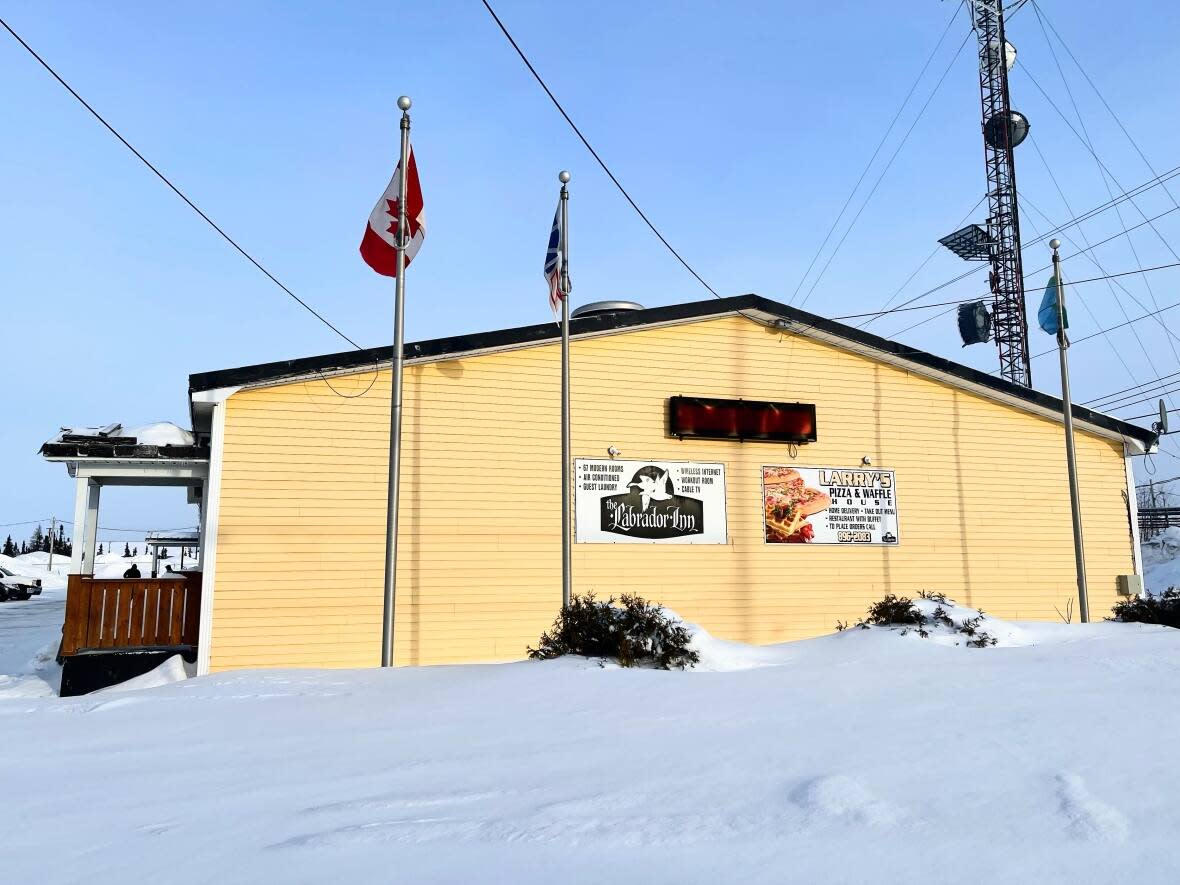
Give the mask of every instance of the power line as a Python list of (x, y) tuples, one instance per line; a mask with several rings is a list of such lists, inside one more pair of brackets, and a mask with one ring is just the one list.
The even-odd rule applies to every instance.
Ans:
[[(1154, 412), (1122, 419), (1121, 420), (1129, 421), (1140, 420), (1158, 416), (1158, 412)], [(1168, 414), (1173, 414), (1180, 413), (1180, 409), (1168, 409), (1164, 411)]]
[(945, 40), (965, 0), (960, 0), (947, 23), (936, 44), (918, 73), (880, 140), (877, 145), (809, 263), (794, 291), (788, 299), (788, 304), (796, 297), (839, 224), (854, 197), (913, 95), (916, 89)]
[(1161, 485), (1170, 483), (1180, 479), (1180, 476), (1176, 476), (1165, 480), (1154, 480), (1149, 483), (1136, 484), (1136, 488), (1147, 488), (1153, 485)]
[(47, 517), (47, 518), (10, 523), (6, 524), (0, 524), (0, 528), (14, 527), (24, 525), (37, 524), (51, 521), (52, 517)]
[(717, 291), (685, 260), (660, 232), (622, 185), (579, 129), (529, 60), (487, 0), (482, 0), (484, 6), (508, 41), (565, 120), (618, 190), (658, 239), (689, 273), (716, 298), (721, 298)]
[[(1053, 236), (1111, 209), (1116, 205), (1155, 187), (1160, 186), (1167, 180), (1180, 176), (1180, 166), (1176, 166), (1168, 171), (1132, 188), (1113, 200), (1109, 200), (1053, 228), (1049, 231), (1022, 245), (1022, 253)], [(985, 263), (958, 274), (952, 278), (904, 301), (899, 307), (904, 307), (935, 293), (987, 268)], [(1127, 230), (1133, 230), (1177, 210), (1172, 208)], [(1095, 248), (1124, 234), (1119, 233), (1093, 244)], [(1025, 281), (1031, 276), (1048, 269), (1051, 265), (1025, 274)]]
[[(1098, 156), (1083, 116), (1058, 58), (1057, 53), (1049, 37), (1041, 11), (1035, 2), (1033, 8), (1046, 44), (1076, 116), (1087, 146), (1097, 161)], [(1109, 179), (1105, 173), (1103, 164), (1099, 161), (1100, 176), (1109, 198), (1114, 198)], [(1128, 236), (1127, 242), (1137, 266), (1142, 267), (1142, 263), (1133, 239)], [(1144, 277), (1143, 280), (1153, 306), (1158, 309), (1159, 305), (1148, 277)], [(1176, 361), (1180, 365), (1180, 354), (1172, 337), (1168, 335), (1167, 340)], [(1116, 205), (1115, 210), (1117, 219), (1125, 235), (1127, 232), (1127, 227), (1120, 208)], [(1145, 354), (1151, 363), (1150, 355), (1144, 347)], [(1139, 339), (1136, 331), (1136, 339), (1143, 348), (1143, 343)], [(1173, 252), (1173, 256), (1180, 261), (1180, 257)], [(1038, 153), (1040, 153), (1039, 145), (1036, 145)], [(1079, 234), (1083, 230), (1079, 226)]]
[[(1039, 4), (1034, 0), (1034, 9), (1044, 24), (1046, 24), (1101, 102), (1119, 127), (1152, 174), (1156, 174), (1152, 164), (1114, 110), (1107, 101), (1093, 80), (1085, 70), (1046, 14), (1040, 9)], [(1165, 185), (1164, 190), (1175, 206), (1180, 207), (1180, 204)]]
[[(900, 306), (885, 310), (830, 317), (834, 320), (843, 320), (882, 316), (897, 313), (970, 303), (990, 296), (984, 294), (949, 301), (909, 306)], [(1063, 281), (1062, 286), (1075, 286), (1114, 279), (1126, 276), (1143, 274), (1180, 267), (1180, 261), (1168, 264), (1080, 279), (1071, 281), (1067, 280)], [(1151, 318), (1162, 312), (1180, 305), (1179, 303), (1146, 313), (1130, 321), (1132, 322), (1146, 318)], [(1110, 328), (1118, 328), (1129, 324), (1124, 323)], [(1140, 304), (1141, 309), (1147, 309)]]
[(851, 232), (910, 136), (943, 83), (972, 35), (969, 30), (949, 63), (899, 143), (869, 192), (855, 214), (800, 303), (800, 308), (806, 304), (825, 274), (839, 250)]
[(1116, 397), (1109, 401), (1093, 407), (1105, 410), (1114, 410), (1164, 397), (1169, 393), (1174, 392), (1180, 384), (1180, 379), (1173, 379), (1169, 381), (1160, 381), (1154, 384), (1149, 382), (1143, 386), (1142, 390)]
[(1084, 401), (1082, 404), (1094, 403), (1101, 400), (1105, 400), (1120, 394), (1130, 392), (1138, 388), (1144, 387), (1167, 378), (1176, 376), (1180, 376), (1180, 372), (1175, 372), (1151, 380), (1134, 386), (1111, 392), (1111, 393)]
[[(1021, 63), (1021, 69), (1070, 130), (1094, 158), (1100, 169), (1107, 174), (1117, 187), (1122, 188), (1118, 180), (1092, 148), (1086, 142), (1066, 117), (1050, 96), (1028, 69), (1027, 64)], [(1180, 256), (1158, 230), (1152, 224), (1152, 229), (1163, 245), (1176, 258), (1180, 260)], [(1131, 204), (1142, 217), (1146, 218), (1145, 213), (1132, 198)]]
[(1, 17), (0, 23), (27, 52), (99, 122), (113, 135), (153, 173), (179, 197), (228, 243), (285, 293), (331, 330), (354, 347), (361, 350), (359, 345), (291, 290), (232, 238), (141, 153), (100, 114), (68, 83)]
[[(1067, 211), (1072, 214), (1073, 210), (1052, 169), (1047, 162), (1036, 141), (1029, 139), (1043, 164)], [(1123, 354), (1114, 344), (1107, 333), (1103, 332), (1103, 337), (1117, 359), (1133, 382), (1137, 382), (1137, 378)], [(1137, 327), (1132, 327), (1132, 331), (1141, 350), (1146, 354), (1152, 372), (1159, 372), (1141, 339)], [(1098, 319), (1087, 301), (1079, 295), (1078, 300), (1096, 327), (1101, 327)], [(1107, 286), (1118, 307), (1126, 319), (1130, 318), (1124, 306), (1117, 296), (1113, 284), (1108, 279)], [(1093, 248), (1083, 228), (1079, 225), (1077, 229), (1088, 252)], [(1051, 220), (1025, 197), (1025, 203), (1052, 224)], [(1104, 274), (1105, 270), (1092, 255), (1086, 255), (1088, 259), (1097, 265)]]
[[(1071, 344), (1077, 344), (1102, 334), (1106, 332), (1115, 330), (1139, 321), (1159, 314), (1175, 308), (1180, 307), (1180, 302), (1178, 302), (1151, 313), (1142, 315), (1131, 319), (1126, 322), (1100, 330), (1090, 334), (1076, 338), (1070, 338)], [(1051, 348), (1033, 355), (1031, 358), (1034, 359), (1057, 353), (1057, 348)]]

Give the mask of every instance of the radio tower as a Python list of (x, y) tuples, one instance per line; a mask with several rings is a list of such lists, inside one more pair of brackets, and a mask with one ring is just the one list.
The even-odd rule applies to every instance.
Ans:
[[(982, 124), (989, 207), (987, 247), (991, 267), (990, 286), (993, 297), (993, 329), (999, 353), (1001, 376), (1028, 388), (1032, 384), (1030, 362), (1014, 158), (1013, 150), (1028, 134), (1028, 122), (1023, 116), (1010, 109), (1008, 70), (1016, 53), (1005, 41), (1003, 0), (969, 0), (972, 22), (978, 38)], [(1013, 10), (1025, 1), (1019, 0)]]

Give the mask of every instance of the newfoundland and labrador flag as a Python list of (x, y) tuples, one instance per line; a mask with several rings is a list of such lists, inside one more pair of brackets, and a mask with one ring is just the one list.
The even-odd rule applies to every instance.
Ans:
[[(388, 186), (370, 215), (360, 247), (362, 258), (377, 273), (396, 278), (398, 207), (401, 173), (400, 161)], [(425, 236), (425, 220), (423, 199), (415, 159), (411, 147), (408, 154), (408, 163), (406, 220), (410, 239), (405, 252), (405, 265), (408, 266), (417, 253)]]
[(544, 266), (544, 275), (549, 287), (549, 303), (555, 314), (559, 313), (563, 296), (561, 291), (562, 263), (561, 241), (563, 234), (561, 223), (561, 207), (560, 200), (553, 221)]
[[(1047, 333), (1055, 335), (1059, 332), (1058, 323), (1058, 304), (1057, 279), (1055, 275), (1050, 278), (1038, 311), (1038, 325)], [(1065, 329), (1069, 327), (1067, 311), (1062, 311)]]

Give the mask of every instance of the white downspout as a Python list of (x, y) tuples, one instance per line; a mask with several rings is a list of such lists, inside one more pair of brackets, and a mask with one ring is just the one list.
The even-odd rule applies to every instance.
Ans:
[(1143, 569), (1138, 507), (1136, 490), (1132, 464), (1132, 452), (1129, 446), (1124, 445), (1124, 458), (1127, 488), (1129, 515), (1131, 526), (1131, 531), (1134, 573), (1143, 576)]

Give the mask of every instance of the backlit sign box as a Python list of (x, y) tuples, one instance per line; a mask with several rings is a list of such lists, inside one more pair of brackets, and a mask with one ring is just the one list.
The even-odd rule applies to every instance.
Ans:
[(814, 404), (674, 396), (669, 399), (668, 426), (670, 435), (680, 437), (801, 443), (817, 441), (816, 412)]

